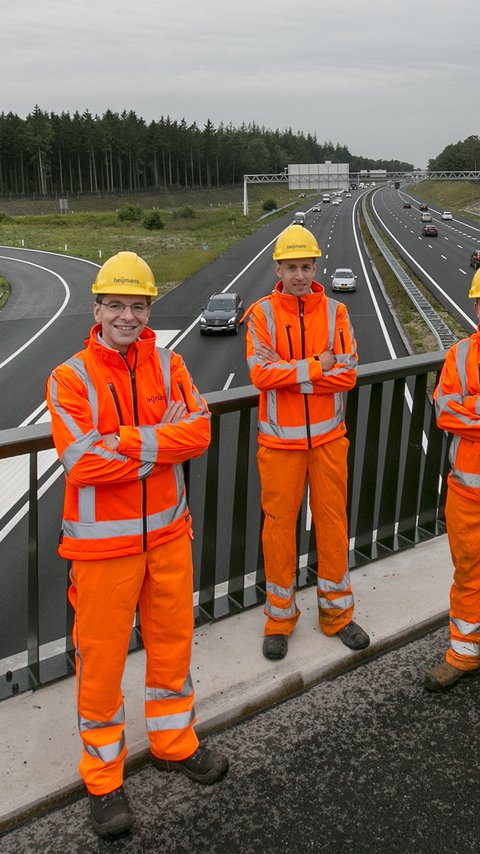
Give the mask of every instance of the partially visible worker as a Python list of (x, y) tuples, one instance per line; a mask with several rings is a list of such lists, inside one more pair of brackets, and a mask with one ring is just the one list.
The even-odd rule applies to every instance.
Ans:
[(262, 537), (267, 598), (265, 608), (266, 619), (263, 655), (275, 661), (284, 658), (288, 650), (288, 640), (300, 616), (295, 597), (296, 556), (296, 523), (307, 483), (316, 539), (318, 570), (317, 597), (320, 629), (328, 636), (336, 635), (349, 648), (359, 650), (368, 647), (369, 635), (353, 621), (354, 603), (348, 567), (348, 539), (346, 510), (348, 441), (345, 436), (343, 395), (356, 383), (357, 350), (353, 331), (345, 305), (327, 297), (323, 286), (315, 281), (316, 260), (322, 254), (312, 233), (300, 225), (291, 225), (278, 236), (273, 255), (278, 282), (273, 292), (255, 303), (248, 311), (247, 358), (252, 382), (260, 391), (257, 458), (261, 483), (261, 498), (264, 520)]
[(95, 323), (82, 351), (54, 370), (46, 383), (55, 447), (65, 470), (65, 493), (59, 554), (71, 562), (69, 598), (75, 612), (73, 636), (75, 646), (78, 720), (83, 749), (79, 770), (88, 792), (92, 823), (100, 837), (116, 836), (128, 832), (134, 821), (123, 786), (123, 772), (126, 755), (124, 705), (121, 685), (137, 603), (146, 655), (145, 716), (153, 765), (160, 770), (181, 772), (199, 783), (213, 783), (225, 773), (229, 764), (224, 756), (199, 744), (195, 730), (194, 692), (189, 669), (193, 628), (192, 522), (186, 500), (182, 463), (205, 452), (210, 440), (210, 415), (206, 404), (196, 389), (181, 357), (167, 349), (157, 348), (155, 333), (146, 326), (157, 289), (150, 266), (133, 252), (121, 252), (104, 262), (93, 284)]
[[(445, 660), (426, 672), (425, 685), (431, 691), (445, 691), (465, 676), (480, 669), (480, 536), (477, 532), (480, 515), (480, 324), (471, 336), (456, 343), (447, 353), (438, 385), (434, 393), (438, 426), (453, 436), (449, 453), (451, 469), (448, 476), (447, 496), (445, 509), (448, 540), (454, 569), (453, 583), (450, 593), (450, 645), (445, 654)], [(480, 268), (473, 277), (469, 293), (477, 320), (480, 321)]]

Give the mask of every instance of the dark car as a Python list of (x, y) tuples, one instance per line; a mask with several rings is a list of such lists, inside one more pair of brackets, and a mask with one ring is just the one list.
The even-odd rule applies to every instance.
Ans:
[(245, 310), (244, 304), (237, 293), (216, 293), (211, 296), (202, 312), (200, 319), (200, 333), (204, 335), (217, 332), (231, 332), (234, 334), (238, 334), (240, 323)]
[(425, 223), (422, 227), (422, 235), (425, 236), (438, 236), (438, 230), (436, 226), (432, 224), (428, 223)]
[(403, 203), (403, 208), (406, 209), (410, 209), (411, 207), (411, 203), (406, 201), (406, 202)]
[(480, 250), (474, 250), (471, 255), (470, 258), (470, 266), (474, 267), (476, 269), (480, 268)]
[(428, 211), (428, 204), (426, 203), (420, 203), (419, 208), (420, 211)]

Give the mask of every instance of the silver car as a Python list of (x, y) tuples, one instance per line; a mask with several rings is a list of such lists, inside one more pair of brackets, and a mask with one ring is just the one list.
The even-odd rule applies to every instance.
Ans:
[(337, 268), (332, 277), (332, 291), (352, 291), (356, 290), (356, 277), (350, 268)]

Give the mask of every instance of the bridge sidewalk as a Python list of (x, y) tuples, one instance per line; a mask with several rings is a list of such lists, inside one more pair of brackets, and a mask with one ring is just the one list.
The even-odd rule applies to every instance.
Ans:
[[(444, 622), (447, 615), (452, 569), (446, 536), (442, 536), (352, 572), (352, 583), (356, 599), (356, 619), (371, 635), (371, 647), (360, 653), (351, 653), (337, 638), (326, 638), (319, 630), (316, 618), (316, 592), (313, 587), (299, 593), (298, 602), (302, 616), (289, 645), (289, 653), (282, 662), (266, 662), (261, 653), (263, 617), (260, 607), (199, 629), (195, 632), (191, 671), (196, 692), (197, 732), (202, 736), (240, 720), (253, 713), (316, 683), (364, 662), (397, 644), (414, 638)], [(77, 731), (73, 679), (66, 679), (56, 684), (3, 701), (0, 705), (0, 749), (3, 783), (0, 804), (0, 832), (81, 792), (77, 769), (80, 753), (80, 745)], [(126, 734), (129, 753), (127, 768), (140, 764), (148, 757), (148, 742), (144, 729), (143, 701), (144, 652), (129, 655), (123, 683), (127, 719)], [(438, 650), (438, 661), (444, 651)]]

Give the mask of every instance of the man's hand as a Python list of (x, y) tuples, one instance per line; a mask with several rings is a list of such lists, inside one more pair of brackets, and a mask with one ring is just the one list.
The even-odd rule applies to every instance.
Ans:
[(184, 403), (178, 400), (179, 401), (171, 401), (168, 405), (160, 421), (161, 424), (171, 423), (175, 424), (186, 418), (188, 415), (188, 411)]
[(259, 357), (261, 361), (266, 362), (277, 362), (281, 360), (280, 356), (273, 348), (268, 345), (264, 344), (258, 344), (255, 349), (255, 354)]
[(100, 437), (104, 445), (106, 445), (110, 450), (114, 452), (118, 450), (119, 444), (114, 433), (105, 434)]
[(336, 358), (331, 351), (325, 351), (319, 355), (319, 360), (322, 366), (323, 371), (329, 371), (336, 363)]

